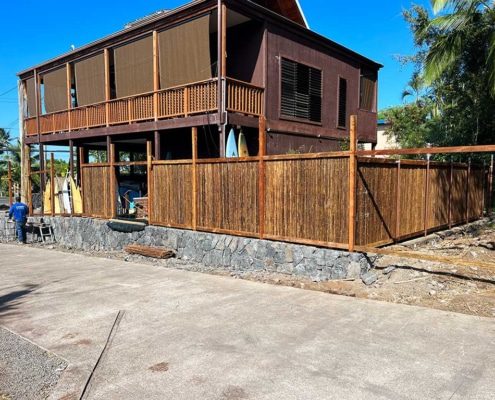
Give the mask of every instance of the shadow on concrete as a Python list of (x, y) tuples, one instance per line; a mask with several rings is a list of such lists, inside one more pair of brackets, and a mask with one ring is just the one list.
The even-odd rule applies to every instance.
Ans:
[(0, 296), (0, 317), (8, 314), (16, 308), (20, 304), (20, 300), (24, 297), (30, 294), (35, 291), (38, 287), (38, 285), (30, 284), (26, 284), (23, 289), (10, 292), (10, 293)]

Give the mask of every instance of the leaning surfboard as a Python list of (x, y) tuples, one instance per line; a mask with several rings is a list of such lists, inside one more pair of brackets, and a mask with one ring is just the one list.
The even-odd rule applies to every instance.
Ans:
[(72, 205), (74, 214), (82, 214), (83, 210), (82, 205), (82, 198), (80, 190), (75, 183), (73, 178), (69, 176), (72, 201)]
[(238, 143), (238, 147), (239, 157), (249, 157), (249, 153), (247, 143), (246, 138), (243, 132), (241, 131), (240, 135), (239, 133)]
[(226, 148), (226, 153), (225, 153), (227, 158), (235, 158), (239, 157), (239, 155), (236, 141), (234, 129), (231, 129), (229, 134), (228, 136)]
[(62, 189), (62, 196), (64, 212), (70, 214), (71, 212), (71, 205), (69, 193), (69, 185), (70, 185), (69, 181), (69, 177), (66, 177), (63, 182)]
[(52, 211), (51, 206), (51, 186), (50, 181), (48, 181), (45, 186), (45, 190), (43, 196), (43, 214), (48, 215), (46, 214), (51, 214)]

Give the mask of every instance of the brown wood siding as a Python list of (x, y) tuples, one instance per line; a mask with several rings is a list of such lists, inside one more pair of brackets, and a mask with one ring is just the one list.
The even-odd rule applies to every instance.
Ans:
[(111, 166), (89, 166), (91, 165), (82, 167), (83, 207), (84, 216), (104, 218), (111, 218), (111, 207), (110, 182)]
[[(319, 48), (317, 43), (304, 40), (293, 34), (284, 31), (272, 25), (269, 25), (267, 35), (267, 54), (266, 115), (269, 127), (276, 132), (290, 132), (309, 135), (339, 138), (348, 137), (348, 130), (337, 129), (338, 95), (338, 86), (339, 78), (347, 79), (347, 115), (358, 114), (359, 110), (359, 97), (360, 65), (355, 62)], [(323, 70), (323, 87), (322, 120), (321, 124), (313, 124), (288, 120), (280, 117), (280, 57), (284, 57), (297, 62)], [(358, 141), (376, 143), (376, 113), (371, 113), (359, 119), (358, 126)]]

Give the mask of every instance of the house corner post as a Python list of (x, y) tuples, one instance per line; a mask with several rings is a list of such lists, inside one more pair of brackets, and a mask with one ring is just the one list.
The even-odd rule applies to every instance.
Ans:
[(55, 172), (54, 157), (54, 153), (51, 153), (50, 158), (50, 192), (51, 212), (51, 217), (55, 216)]
[(355, 248), (356, 234), (356, 208), (357, 174), (357, 117), (355, 114), (350, 117), (350, 142), (349, 165), (349, 188), (348, 211), (348, 231), (349, 235), (348, 242), (348, 246), (349, 252), (354, 252)]

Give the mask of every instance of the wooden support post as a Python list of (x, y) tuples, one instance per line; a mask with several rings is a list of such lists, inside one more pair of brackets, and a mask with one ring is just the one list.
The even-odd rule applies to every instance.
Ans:
[(35, 97), (36, 115), (36, 124), (38, 136), (38, 143), (40, 143), (41, 139), (40, 118), (40, 109), (41, 111), (40, 102), (40, 95), (39, 91), (40, 83), (39, 76), (37, 71), (35, 68), (34, 73)]
[(217, 23), (218, 27), (218, 39), (217, 43), (218, 51), (218, 96), (219, 133), (220, 153), (221, 158), (225, 157), (226, 127), (226, 114), (225, 110), (226, 98), (226, 86), (225, 82), (227, 69), (226, 61), (227, 35), (227, 8), (222, 0), (218, 0), (217, 6), (218, 12), (218, 19)]
[(44, 145), (40, 144), (39, 143), (38, 149), (39, 147), (39, 167), (40, 171), (42, 171), (40, 174), (40, 187), (41, 209), (41, 214), (44, 214), (45, 204), (44, 197), (44, 193), (46, 189), (46, 157), (44, 149)]
[(147, 153), (147, 172), (148, 206), (148, 221), (152, 221), (153, 211), (153, 163), (152, 165), (153, 157), (153, 141), (148, 139), (146, 143)]
[(493, 215), (493, 192), (494, 164), (494, 155), (491, 155), (491, 159), (489, 171), (488, 176), (488, 215), (491, 216)]
[(449, 229), (451, 229), (453, 224), (452, 217), (452, 203), (453, 183), (453, 176), (454, 170), (452, 158), (451, 157), (450, 166), (449, 189), (448, 210), (448, 219)]
[(158, 37), (158, 32), (153, 30), (153, 86), (154, 90), (153, 97), (153, 113), (155, 121), (159, 120), (158, 119), (158, 92), (160, 88), (159, 77), (159, 60)]
[(348, 221), (349, 244), (348, 244), (349, 252), (354, 252), (356, 236), (356, 214), (357, 168), (357, 158), (356, 154), (357, 148), (357, 115), (352, 115), (350, 119), (350, 144), (349, 167), (349, 178)]
[(70, 63), (66, 63), (66, 71), (67, 99), (67, 114), (68, 130), (70, 133), (71, 129), (71, 119), (72, 99), (72, 91), (71, 93), (72, 83), (71, 68)]
[(266, 120), (264, 116), (259, 117), (259, 157), (258, 198), (259, 235), (260, 239), (263, 239), (265, 230), (265, 166), (264, 157), (266, 154)]
[(111, 98), (110, 81), (110, 63), (109, 52), (108, 48), (104, 48), (104, 57), (105, 79), (105, 120), (107, 128), (110, 124), (110, 106), (109, 102)]
[(429, 204), (430, 181), (429, 183), (430, 173), (430, 157), (428, 154), (427, 161), (427, 166), (425, 176), (425, 188), (424, 209), (424, 236), (427, 236), (428, 232), (428, 222), (429, 214), (428, 210)]
[(50, 158), (50, 189), (51, 215), (54, 216), (55, 214), (55, 172), (54, 157), (54, 153), (51, 153)]
[(69, 140), (69, 175), (70, 175), (73, 180), (74, 178), (74, 144), (73, 140)]
[(109, 165), (110, 171), (109, 181), (110, 191), (110, 207), (109, 214), (110, 218), (114, 218), (116, 215), (116, 187), (115, 164), (115, 154), (114, 156), (115, 148), (115, 144), (111, 140), (111, 136), (107, 135), (107, 161)]
[(469, 189), (470, 184), (471, 166), (471, 159), (469, 159), (468, 164), (467, 172), (466, 191), (466, 199), (465, 208), (466, 206), (465, 213), (465, 224), (469, 223), (469, 205), (470, 207), (469, 201), (470, 187)]
[(193, 230), (197, 230), (197, 212), (198, 208), (197, 195), (197, 169), (198, 147), (198, 128), (193, 126), (191, 136), (192, 134), (192, 197), (192, 226)]
[(400, 230), (401, 222), (400, 218), (401, 214), (401, 180), (400, 182), (401, 174), (401, 161), (400, 158), (397, 162), (397, 170), (396, 193), (396, 219), (395, 236), (395, 240), (398, 241), (400, 236)]
[(9, 205), (11, 206), (13, 203), (13, 193), (12, 189), (13, 185), (12, 178), (12, 164), (10, 160), (8, 162), (8, 175), (7, 179), (8, 185), (8, 191)]
[(154, 131), (154, 153), (155, 161), (161, 160), (161, 137), (159, 131)]
[[(30, 147), (29, 145), (25, 145), (25, 152), (24, 156), (26, 160), (26, 169), (27, 179), (26, 179), (28, 184), (26, 190), (26, 194), (27, 198), (26, 200), (28, 203), (29, 208), (29, 212), (32, 216), (33, 212), (32, 190), (31, 168), (32, 170), (31, 159), (31, 154)], [(43, 213), (43, 208), (42, 211)]]

